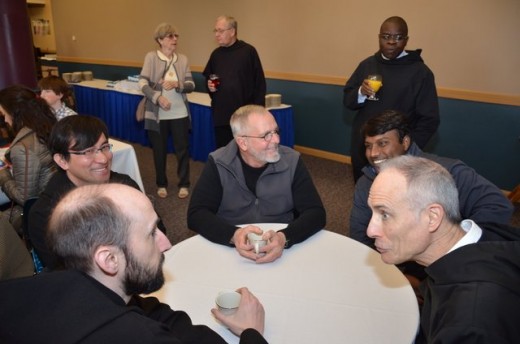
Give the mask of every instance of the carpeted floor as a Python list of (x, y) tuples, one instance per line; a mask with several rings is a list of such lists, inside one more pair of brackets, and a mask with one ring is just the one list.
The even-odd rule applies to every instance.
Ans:
[[(307, 155), (303, 155), (304, 162), (308, 168), (324, 204), (327, 214), (327, 222), (326, 229), (347, 236), (349, 232), (349, 219), (354, 189), (352, 178), (352, 173), (350, 165)], [(133, 144), (136, 152), (145, 189), (150, 198), (154, 200), (157, 211), (167, 228), (170, 241), (175, 244), (196, 234), (187, 228), (186, 220), (189, 198), (182, 200), (177, 197), (176, 159), (173, 154), (168, 154), (168, 175), (170, 186), (168, 187), (169, 197), (162, 199), (156, 196), (155, 174), (151, 149), (137, 144)], [(205, 163), (190, 161), (191, 184), (195, 185)], [(520, 228), (520, 204), (516, 204), (516, 210), (511, 223)]]

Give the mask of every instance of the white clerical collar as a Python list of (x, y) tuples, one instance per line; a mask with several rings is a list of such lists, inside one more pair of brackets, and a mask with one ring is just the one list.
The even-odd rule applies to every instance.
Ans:
[[(403, 50), (400, 55), (395, 59), (397, 59), (401, 58), (409, 54), (404, 50)], [(385, 55), (381, 53), (382, 58), (385, 60), (390, 60), (390, 59), (384, 56)]]
[(476, 243), (480, 238), (482, 234), (482, 230), (474, 221), (470, 220), (463, 220), (460, 224), (461, 228), (467, 233), (447, 252), (449, 253), (457, 249), (466, 245)]

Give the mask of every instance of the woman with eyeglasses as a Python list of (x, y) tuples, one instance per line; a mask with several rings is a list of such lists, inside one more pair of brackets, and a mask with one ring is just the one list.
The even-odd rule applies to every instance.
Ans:
[(10, 146), (5, 153), (5, 158), (1, 161), (0, 174), (0, 185), (3, 191), (12, 202), (13, 206), (7, 212), (11, 222), (18, 231), (21, 227), (21, 211), (24, 203), (27, 199), (38, 196), (45, 187), (55, 170), (55, 166), (47, 146), (47, 142), (52, 128), (56, 122), (56, 118), (48, 103), (27, 87), (15, 84), (0, 91), (0, 112), (2, 119), (6, 123), (10, 137)]
[(195, 86), (186, 56), (176, 53), (177, 45), (179, 36), (176, 29), (170, 24), (162, 23), (155, 29), (154, 40), (159, 44), (159, 49), (147, 53), (139, 78), (139, 85), (146, 98), (144, 126), (152, 146), (156, 175), (157, 195), (161, 198), (167, 197), (168, 180), (166, 171), (167, 151), (167, 141), (170, 133), (173, 137), (173, 143), (177, 160), (178, 192), (178, 197), (183, 199), (189, 196), (189, 139), (190, 117), (189, 107), (186, 95), (194, 90)]

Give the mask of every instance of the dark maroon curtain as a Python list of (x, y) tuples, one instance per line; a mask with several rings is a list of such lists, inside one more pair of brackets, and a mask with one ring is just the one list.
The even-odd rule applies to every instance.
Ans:
[(0, 90), (13, 84), (22, 84), (31, 88), (36, 88), (37, 84), (37, 77), (34, 48), (32, 38), (30, 21), (29, 19), (26, 0), (0, 0)]

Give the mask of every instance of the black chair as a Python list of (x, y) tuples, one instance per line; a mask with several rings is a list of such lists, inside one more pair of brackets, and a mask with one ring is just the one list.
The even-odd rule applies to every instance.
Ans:
[(41, 261), (33, 248), (30, 240), (28, 220), (31, 208), (35, 204), (39, 197), (34, 197), (26, 200), (23, 207), (22, 222), (23, 238), (30, 253), (33, 261), (36, 274), (40, 273), (43, 269), (43, 265)]

